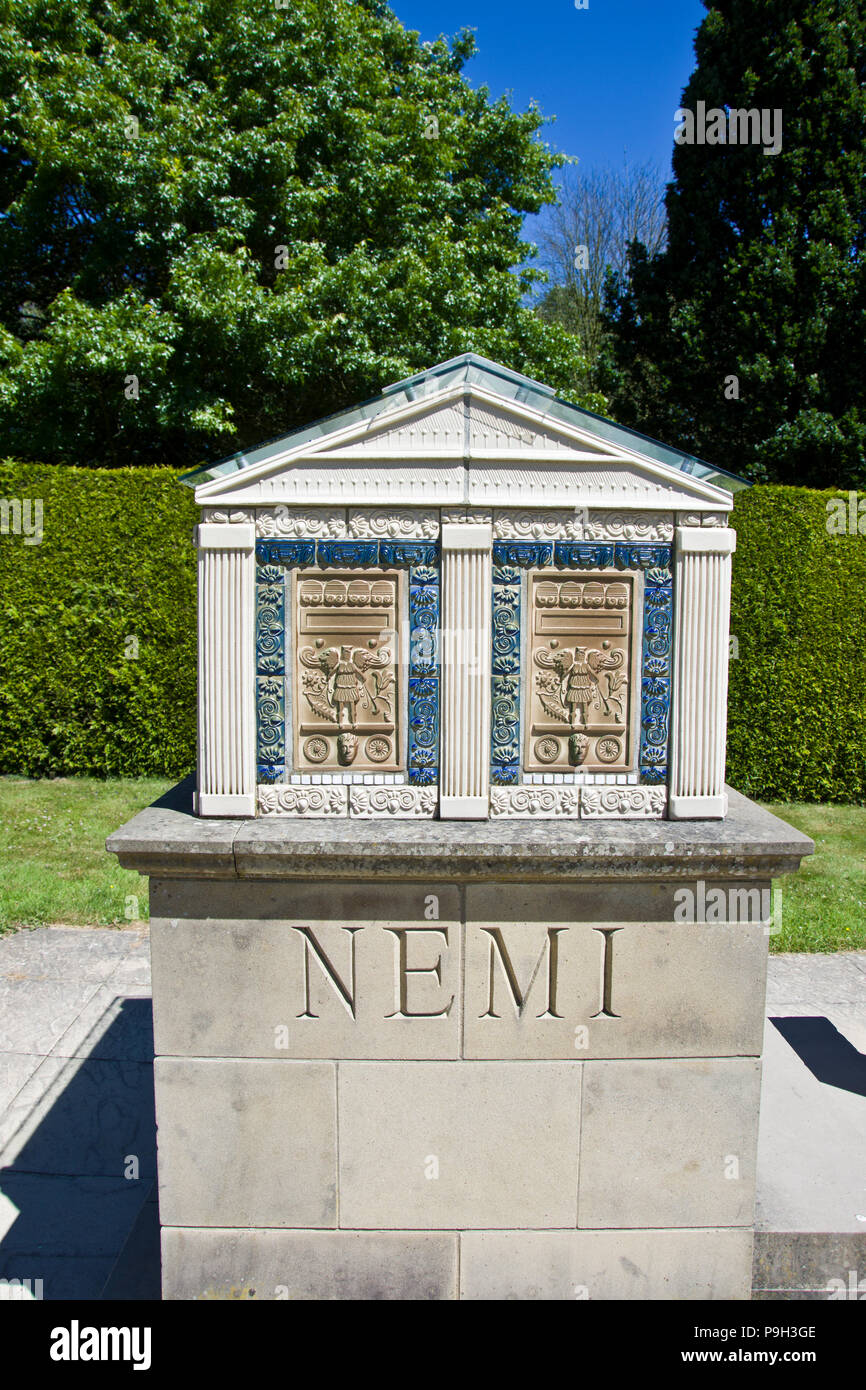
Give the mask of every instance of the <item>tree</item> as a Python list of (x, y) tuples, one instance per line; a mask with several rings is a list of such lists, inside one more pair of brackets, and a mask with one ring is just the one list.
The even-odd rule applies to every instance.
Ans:
[(607, 274), (621, 275), (627, 270), (629, 246), (637, 239), (654, 255), (662, 249), (665, 235), (664, 184), (660, 170), (650, 163), (634, 166), (624, 162), (623, 167), (582, 171), (571, 166), (564, 173), (558, 203), (546, 213), (538, 242), (553, 285), (539, 301), (538, 312), (544, 320), (562, 323), (577, 338), (588, 365), (588, 377), (582, 384), (588, 389), (604, 338), (603, 297)]
[(820, 486), (861, 486), (866, 480), (866, 374), (862, 366), (866, 321), (866, 201), (866, 0), (704, 0), (709, 11), (696, 36), (696, 68), (682, 96), (680, 125), (667, 195), (668, 241), (660, 255), (636, 246), (627, 272), (606, 302), (614, 346), (602, 380), (619, 418), (711, 461), (756, 479)]
[(5, 453), (79, 464), (194, 463), (252, 445), (376, 393), (385, 384), (470, 348), (560, 385), (574, 378), (577, 354), (573, 341), (560, 327), (541, 323), (522, 301), (539, 274), (528, 265), (521, 221), (553, 198), (551, 170), (560, 160), (536, 137), (543, 119), (535, 107), (522, 114), (467, 85), (460, 72), (474, 48), (469, 34), (424, 45), (374, 0), (37, 0), (0, 0), (0, 423)]

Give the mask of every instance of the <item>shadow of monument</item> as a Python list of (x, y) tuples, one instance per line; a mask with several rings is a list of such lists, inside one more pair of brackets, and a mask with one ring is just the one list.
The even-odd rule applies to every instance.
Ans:
[(866, 1055), (860, 1053), (826, 1017), (794, 1017), (773, 1018), (769, 1019), (819, 1082), (862, 1096), (866, 1096)]
[(4, 1135), (4, 1165), (0, 1170), (0, 1279), (27, 1281), (44, 1299), (160, 1299), (159, 1228), (156, 1198), (156, 1155), (153, 1074), (152, 1008), (150, 998), (117, 998), (87, 1034), (74, 1057), (46, 1057), (19, 1094), (20, 1120), (14, 1133)]

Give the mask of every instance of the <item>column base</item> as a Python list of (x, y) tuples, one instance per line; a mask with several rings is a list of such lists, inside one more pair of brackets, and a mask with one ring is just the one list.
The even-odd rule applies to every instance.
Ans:
[(459, 796), (451, 796), (441, 795), (439, 803), (440, 819), (457, 820), (487, 820), (490, 814), (489, 797)]
[(256, 813), (256, 800), (254, 795), (242, 794), (212, 794), (196, 792), (194, 796), (195, 814), (200, 817), (254, 817)]
[(725, 819), (728, 809), (728, 799), (725, 793), (712, 796), (670, 796), (668, 806), (668, 819), (683, 820)]

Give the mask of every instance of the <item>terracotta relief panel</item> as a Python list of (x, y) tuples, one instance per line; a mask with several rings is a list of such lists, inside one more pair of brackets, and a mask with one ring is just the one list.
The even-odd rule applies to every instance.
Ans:
[(294, 709), (296, 771), (312, 773), (345, 769), (383, 773), (401, 770), (400, 715), (403, 698), (398, 642), (401, 577), (399, 573), (342, 572), (322, 574), (303, 573), (295, 578)]
[(634, 649), (635, 577), (602, 572), (566, 577), (547, 570), (530, 574), (524, 769), (531, 772), (560, 772), (567, 771), (624, 772), (634, 768), (632, 716), (637, 665)]

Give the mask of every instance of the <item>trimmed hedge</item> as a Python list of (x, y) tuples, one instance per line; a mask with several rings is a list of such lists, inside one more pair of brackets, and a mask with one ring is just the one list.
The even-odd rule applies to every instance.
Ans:
[[(0, 463), (0, 499), (43, 498), (44, 536), (40, 545), (25, 545), (22, 534), (0, 534), (0, 772), (24, 775), (183, 775), (195, 765), (195, 553), (189, 541), (199, 511), (173, 469), (96, 470)], [(734, 517), (739, 542), (735, 556), (731, 630), (739, 649), (731, 663), (728, 776), (732, 784), (750, 796), (766, 799), (866, 803), (866, 537), (828, 534), (826, 502), (834, 493), (762, 485), (738, 496)]]
[(44, 535), (41, 544), (26, 545), (22, 534), (0, 534), (0, 772), (27, 775), (183, 775), (195, 765), (196, 628), (196, 566), (191, 534), (198, 512), (190, 490), (178, 484), (178, 472), (164, 468), (104, 470), (0, 462), (0, 499), (42, 499)]
[(841, 494), (778, 486), (757, 486), (737, 497), (733, 519), (738, 546), (734, 557), (731, 630), (739, 645), (738, 657), (731, 662), (728, 735), (728, 781), (744, 793), (759, 799), (866, 803), (866, 535), (829, 535), (827, 501)]

